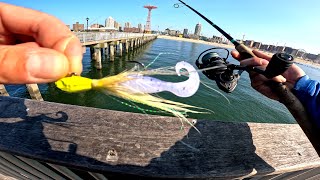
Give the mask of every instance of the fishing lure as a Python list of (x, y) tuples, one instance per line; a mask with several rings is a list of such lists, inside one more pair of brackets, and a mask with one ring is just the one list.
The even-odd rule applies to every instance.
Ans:
[[(181, 120), (183, 127), (183, 120), (192, 126), (194, 125), (186, 119), (186, 113), (209, 113), (192, 109), (206, 109), (198, 107), (165, 99), (151, 95), (154, 93), (158, 93), (164, 91), (168, 91), (180, 97), (189, 97), (195, 94), (199, 87), (200, 83), (200, 78), (198, 73), (193, 66), (186, 62), (182, 61), (176, 64), (174, 71), (169, 68), (160, 68), (148, 70), (137, 71), (133, 70), (125, 71), (119, 74), (99, 79), (91, 79), (79, 76), (66, 77), (59, 80), (55, 83), (58, 88), (64, 91), (74, 93), (94, 89), (101, 90), (107, 94), (134, 102), (147, 105), (170, 113), (177, 117)], [(176, 83), (168, 82), (149, 76), (152, 75), (174, 75), (175, 73), (179, 76), (189, 74), (189, 78), (185, 81)], [(182, 68), (187, 70), (187, 74), (181, 72)]]
[(175, 67), (177, 75), (181, 76), (180, 70), (182, 69), (186, 69), (188, 71), (189, 75), (189, 79), (183, 82), (174, 83), (168, 82), (163, 81), (156, 78), (151, 77), (142, 75), (143, 74), (133, 74), (127, 76), (131, 79), (127, 81), (122, 83), (121, 85), (126, 87), (127, 88), (133, 93), (156, 93), (164, 91), (168, 91), (180, 97), (189, 97), (195, 94), (199, 87), (200, 83), (200, 79), (199, 75), (192, 65), (186, 62), (182, 61), (183, 62), (178, 62)]

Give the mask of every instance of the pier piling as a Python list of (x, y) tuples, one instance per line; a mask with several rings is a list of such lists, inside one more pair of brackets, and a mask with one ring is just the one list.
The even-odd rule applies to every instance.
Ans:
[(35, 100), (42, 101), (44, 101), (42, 97), (39, 89), (37, 84), (26, 84), (26, 86), (31, 98)]
[(114, 42), (111, 42), (109, 45), (109, 49), (110, 61), (114, 61), (114, 52), (115, 54), (114, 50), (115, 52), (114, 47)]
[(130, 44), (130, 50), (133, 51), (134, 49), (134, 41), (135, 40), (131, 39)]
[(9, 96), (8, 92), (6, 90), (5, 86), (2, 84), (0, 84), (0, 96)]
[(122, 56), (123, 50), (123, 46), (122, 42), (119, 42), (119, 46), (118, 44), (119, 48), (119, 56)]
[(125, 50), (127, 54), (129, 51), (129, 41), (127, 39), (125, 42)]
[(96, 58), (95, 61), (96, 61), (95, 64), (96, 69), (101, 70), (102, 68), (102, 64), (101, 60), (102, 60), (101, 56), (103, 48), (95, 48), (95, 55), (96, 53), (95, 58)]

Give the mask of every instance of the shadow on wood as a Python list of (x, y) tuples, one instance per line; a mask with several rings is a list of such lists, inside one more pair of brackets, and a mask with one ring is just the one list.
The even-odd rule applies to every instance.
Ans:
[[(137, 178), (145, 177), (188, 178), (210, 178), (217, 177), (226, 178), (247, 176), (252, 173), (265, 174), (273, 172), (273, 168), (255, 153), (251, 132), (247, 123), (228, 123), (203, 120), (198, 120), (195, 126), (200, 130), (200, 134), (192, 128), (188, 128), (184, 131), (179, 129), (180, 123), (178, 119), (172, 117), (154, 116), (82, 107), (46, 102), (37, 102), (23, 99), (0, 97), (0, 150), (42, 161), (64, 165), (69, 167), (103, 173), (106, 177), (133, 176)], [(157, 125), (161, 121), (161, 126)]]

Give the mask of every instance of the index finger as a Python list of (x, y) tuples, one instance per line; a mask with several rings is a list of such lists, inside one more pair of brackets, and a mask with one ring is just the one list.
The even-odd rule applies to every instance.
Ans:
[(74, 72), (80, 74), (82, 70), (82, 66), (81, 62), (82, 58), (82, 49), (81, 44), (77, 37), (66, 27), (66, 25), (56, 18), (47, 14), (37, 11), (20, 7), (15, 6), (3, 3), (0, 3), (0, 34), (7, 35), (17, 34), (22, 35), (27, 35), (33, 37), (38, 44), (42, 47), (53, 49), (64, 54), (69, 61), (70, 65), (70, 72)]
[(266, 54), (262, 52), (257, 50), (253, 50), (252, 52), (258, 57), (265, 59), (269, 61), (271, 60), (272, 56)]

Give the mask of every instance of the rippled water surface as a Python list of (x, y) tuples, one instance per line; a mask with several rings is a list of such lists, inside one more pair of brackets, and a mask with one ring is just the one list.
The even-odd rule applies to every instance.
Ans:
[[(161, 96), (168, 99), (206, 108), (215, 112), (208, 114), (189, 114), (189, 117), (214, 120), (242, 122), (261, 122), (284, 123), (294, 123), (295, 121), (291, 115), (284, 106), (277, 102), (264, 97), (251, 88), (249, 79), (247, 73), (243, 73), (236, 89), (233, 93), (228, 94), (222, 93), (228, 98), (230, 103), (220, 94), (202, 85), (196, 94), (189, 98), (180, 98), (166, 92), (158, 94)], [(122, 72), (124, 70), (133, 66), (133, 64), (126, 61), (131, 60), (138, 61), (146, 65), (152, 62), (161, 52), (161, 54), (149, 68), (154, 68), (166, 66), (173, 66), (179, 61), (186, 61), (194, 65), (195, 61), (201, 52), (213, 46), (188, 42), (159, 39), (156, 40), (134, 51), (120, 57), (116, 57), (114, 62), (110, 62), (108, 57), (103, 57), (103, 70), (95, 70), (94, 63), (90, 58), (90, 53), (88, 47), (83, 59), (84, 69), (82, 76), (93, 78), (100, 78)], [(98, 91), (93, 91), (71, 94), (63, 92), (58, 89), (52, 84), (43, 84), (39, 86), (44, 100), (48, 101), (92, 107), (124, 111), (138, 112), (143, 113), (131, 106), (125, 105), (128, 102), (110, 97)], [(11, 96), (29, 98), (26, 88), (22, 86), (11, 85), (6, 87)], [(320, 76), (319, 69), (299, 64), (307, 73), (311, 78), (320, 80)], [(213, 81), (209, 80), (202, 73), (200, 77), (203, 83), (210, 84), (211, 87), (218, 90), (218, 88)], [(165, 81), (181, 81), (186, 79), (176, 76), (165, 77)], [(229, 57), (230, 62), (237, 63), (235, 60)], [(140, 106), (146, 109), (153, 109), (145, 106)], [(158, 113), (162, 115), (168, 114)]]

